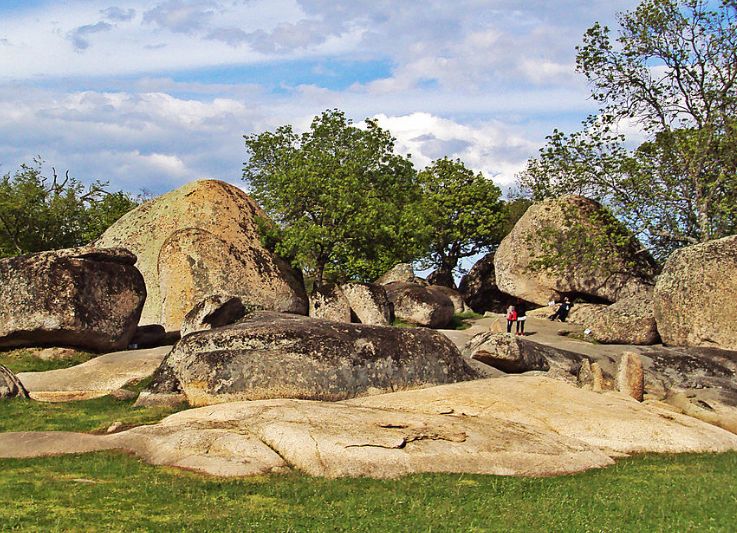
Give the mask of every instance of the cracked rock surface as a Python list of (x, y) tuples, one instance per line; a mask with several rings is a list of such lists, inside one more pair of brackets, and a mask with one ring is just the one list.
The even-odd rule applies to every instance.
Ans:
[(116, 449), (133, 453), (152, 464), (174, 466), (219, 476), (241, 476), (283, 472), (291, 467), (313, 476), (336, 477), (368, 476), (382, 479), (418, 472), (458, 472), (526, 476), (560, 475), (611, 465), (614, 457), (633, 452), (669, 452), (724, 451), (737, 449), (737, 435), (655, 405), (642, 404), (617, 393), (598, 394), (543, 377), (516, 376), (504, 378), (473, 381), (333, 403), (288, 399), (235, 402), (203, 407), (177, 413), (154, 425), (142, 426), (118, 433), (97, 435), (57, 432), (0, 434), (0, 457), (22, 457)]

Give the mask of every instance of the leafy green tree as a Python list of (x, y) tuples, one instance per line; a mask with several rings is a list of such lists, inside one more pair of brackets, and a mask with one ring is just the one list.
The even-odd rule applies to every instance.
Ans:
[(373, 120), (367, 119), (365, 128), (358, 128), (338, 109), (326, 111), (314, 118), (308, 131), (298, 136), (290, 125), (281, 126), (274, 131), (244, 136), (249, 158), (244, 167), (243, 176), (256, 200), (261, 204), (274, 223), (261, 222), (266, 243), (314, 278), (315, 287), (332, 280), (372, 280), (398, 262), (413, 260), (420, 254), (426, 238), (417, 200), (419, 193), (415, 171), (409, 158), (394, 154), (394, 139)]
[(502, 227), (506, 219), (505, 205), (498, 187), (481, 173), (474, 173), (459, 160), (451, 160), (446, 157), (435, 161), (417, 175), (422, 194), (421, 209), (430, 230), (429, 254), (422, 265), (427, 268), (435, 267), (438, 280), (444, 280), (448, 284), (461, 259), (488, 251), (498, 245), (503, 235)]
[(66, 174), (64, 178), (59, 178), (54, 170), (51, 179), (42, 175), (41, 162), (37, 158), (32, 165), (23, 164), (14, 174), (6, 174), (0, 181), (0, 256), (8, 256), (83, 245), (97, 238), (109, 225), (138, 204), (137, 200), (122, 192), (111, 193), (107, 191), (107, 184), (97, 181), (86, 187), (82, 183)]
[[(588, 78), (592, 88), (592, 97), (602, 105), (600, 115), (588, 118), (581, 131), (568, 135), (555, 130), (537, 159), (531, 160), (519, 180), (537, 199), (568, 193), (584, 194), (604, 202), (652, 247), (661, 260), (674, 248), (734, 233), (737, 222), (737, 50), (737, 3), (731, 0), (718, 3), (700, 0), (645, 0), (633, 11), (619, 15), (619, 33), (613, 40), (610, 30), (597, 23), (587, 31), (577, 57), (578, 70)], [(635, 121), (650, 139), (635, 150), (628, 149), (625, 137), (616, 131), (622, 119)]]

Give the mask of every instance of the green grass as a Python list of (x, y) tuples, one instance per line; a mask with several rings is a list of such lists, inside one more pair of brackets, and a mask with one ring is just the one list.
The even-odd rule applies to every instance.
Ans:
[(68, 357), (61, 359), (43, 360), (33, 354), (33, 352), (25, 349), (17, 349), (12, 351), (0, 352), (0, 364), (5, 366), (15, 373), (24, 372), (37, 372), (72, 367), (87, 361), (96, 356), (96, 354), (78, 351)]
[(571, 476), (531, 479), (473, 475), (414, 475), (395, 480), (348, 479), (328, 480), (296, 474), (231, 480), (217, 479), (143, 464), (134, 458), (109, 452), (83, 455), (19, 460), (0, 460), (0, 528), (4, 530), (46, 531), (63, 530), (110, 531), (150, 530), (163, 531), (620, 531), (733, 531), (737, 520), (737, 454), (662, 456), (645, 456), (622, 460), (612, 467)]
[(393, 322), (392, 321), (392, 326), (399, 328), (414, 328), (419, 327), (414, 324), (409, 323), (396, 318), (395, 318)]
[(473, 324), (468, 320), (473, 320), (483, 318), (483, 315), (472, 311), (466, 311), (466, 312), (454, 314), (448, 329), (463, 330), (470, 328)]
[[(0, 402), (0, 432), (21, 431), (64, 431), (101, 432), (105, 430), (114, 422), (120, 422), (126, 427), (154, 423), (184, 407), (173, 408), (165, 407), (133, 407), (134, 400), (118, 400), (108, 396), (95, 399), (71, 402), (51, 403), (20, 399), (16, 399)], [(127, 388), (138, 393), (147, 386), (149, 379)]]

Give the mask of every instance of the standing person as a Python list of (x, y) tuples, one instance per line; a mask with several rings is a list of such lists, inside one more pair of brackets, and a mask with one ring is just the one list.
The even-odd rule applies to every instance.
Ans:
[(514, 305), (510, 305), (507, 310), (507, 316), (506, 314), (507, 322), (507, 334), (511, 335), (512, 328), (512, 324), (517, 321), (518, 316)]
[(526, 305), (524, 301), (520, 300), (519, 299), (515, 307), (517, 312), (516, 335), (521, 336), (525, 335), (524, 331), (526, 318)]
[(573, 305), (570, 300), (569, 297), (565, 297), (563, 302), (560, 305), (558, 309), (554, 314), (549, 317), (550, 320), (560, 319), (561, 322), (565, 322), (568, 315)]

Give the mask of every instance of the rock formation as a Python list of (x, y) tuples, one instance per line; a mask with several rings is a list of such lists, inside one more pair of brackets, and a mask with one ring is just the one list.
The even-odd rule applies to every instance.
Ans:
[(350, 302), (346, 297), (340, 285), (332, 283), (315, 288), (310, 295), (309, 300), (310, 305), (309, 316), (333, 321), (350, 323), (352, 319)]
[(396, 318), (408, 323), (429, 328), (444, 328), (450, 323), (455, 309), (452, 301), (445, 295), (429, 287), (422, 286), (414, 283), (395, 282), (385, 285), (387, 295), (394, 307), (394, 313)]
[(168, 394), (182, 391), (191, 405), (202, 405), (243, 399), (298, 398), (334, 401), (363, 394), (472, 379), (478, 377), (464, 362), (455, 345), (442, 334), (424, 329), (411, 329), (351, 324), (270, 312), (255, 312), (238, 324), (190, 334), (182, 339), (162, 363), (153, 380), (152, 392)]
[(500, 291), (496, 283), (494, 264), (494, 253), (490, 252), (483, 257), (461, 278), (458, 288), (458, 291), (470, 308), (477, 313), (492, 312), (504, 312), (508, 306), (514, 302), (515, 298)]
[[(597, 202), (578, 196), (566, 196), (532, 205), (503, 240), (494, 257), (496, 283), (501, 291), (540, 305), (545, 305), (552, 297), (559, 299), (564, 295), (580, 297), (601, 303), (612, 303), (627, 297), (638, 296), (652, 289), (655, 263), (630, 233), (627, 245), (622, 245), (620, 237), (627, 236), (629, 232), (620, 224)], [(544, 263), (552, 258), (553, 264)]]
[(186, 313), (206, 297), (215, 294), (229, 294), (243, 297), (245, 301), (278, 311), (307, 314), (307, 297), (299, 274), (284, 261), (263, 247), (258, 232), (257, 219), (266, 217), (264, 213), (250, 197), (236, 187), (220, 181), (204, 180), (190, 183), (140, 206), (117, 221), (95, 242), (100, 246), (125, 246), (138, 255), (138, 267), (145, 278), (148, 295), (141, 319), (142, 324), (163, 324), (167, 330), (178, 330)]
[(347, 299), (352, 313), (352, 321), (368, 325), (390, 325), (394, 318), (393, 304), (389, 300), (385, 289), (382, 285), (366, 283), (348, 283), (341, 286), (344, 295)]
[(655, 288), (655, 317), (660, 334), (665, 344), (676, 346), (710, 346), (737, 351), (737, 235), (676, 250), (667, 260)]
[(56, 345), (77, 347), (97, 351), (112, 351), (126, 348), (135, 332), (146, 295), (144, 280), (134, 265), (136, 256), (124, 249), (75, 248), (21, 256), (0, 260), (0, 347), (12, 347), (42, 345), (52, 346)]

